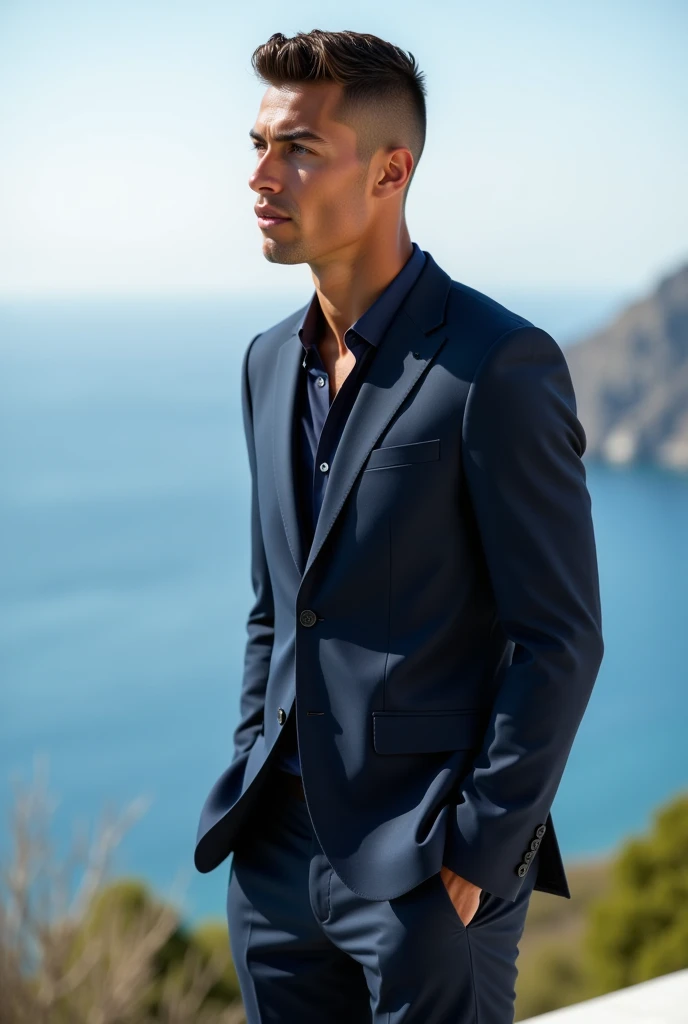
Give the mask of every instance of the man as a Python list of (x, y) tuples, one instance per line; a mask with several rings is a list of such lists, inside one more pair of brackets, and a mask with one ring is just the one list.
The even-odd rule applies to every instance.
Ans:
[[(550, 335), (488, 297), (453, 279), (409, 237), (403, 206), (425, 139), (425, 88), (413, 56), (372, 35), (315, 31), (288, 39), (277, 33), (253, 54), (253, 66), (267, 86), (251, 136), (258, 156), (250, 181), (266, 260), (309, 264), (316, 290), (306, 306), (252, 338), (242, 362), (243, 412), (252, 482), (252, 604), (233, 761), (210, 792), (201, 814), (194, 862), (200, 872), (212, 871), (233, 851), (227, 906), (230, 941), (249, 1021), (295, 1024), (506, 1024), (513, 1021), (518, 948), (532, 889), (570, 896), (549, 811), (603, 656), (596, 553), (583, 457), (586, 444), (564, 355)], [(439, 215), (452, 199), (446, 184), (438, 194)]]

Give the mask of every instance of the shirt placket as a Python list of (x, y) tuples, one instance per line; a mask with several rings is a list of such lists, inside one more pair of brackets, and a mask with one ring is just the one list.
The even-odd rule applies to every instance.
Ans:
[[(319, 431), (313, 470), (312, 493), (312, 521), (315, 528), (329, 478), (330, 468), (338, 438), (338, 428), (340, 424), (340, 414), (345, 415), (344, 407), (349, 405), (349, 393), (354, 386), (356, 378), (361, 368), (361, 358), (365, 345), (354, 333), (344, 337), (347, 345), (353, 352), (356, 362), (332, 401), (329, 400), (329, 384), (328, 377), (316, 346), (313, 347), (313, 377), (312, 386), (322, 394), (317, 396), (319, 413), (324, 413)], [(323, 380), (325, 384), (319, 385), (318, 380)]]

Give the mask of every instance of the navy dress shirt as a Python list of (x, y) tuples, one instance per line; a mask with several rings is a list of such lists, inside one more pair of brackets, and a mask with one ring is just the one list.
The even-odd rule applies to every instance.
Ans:
[[(369, 366), (394, 316), (422, 270), (426, 259), (424, 251), (414, 242), (413, 251), (405, 265), (375, 301), (345, 333), (344, 340), (347, 347), (353, 352), (356, 362), (331, 402), (329, 395), (329, 379), (317, 347), (321, 336), (323, 317), (316, 291), (298, 326), (298, 332), (304, 351), (303, 372), (298, 385), (296, 404), (297, 428), (296, 432), (297, 504), (305, 551), (310, 548), (329, 477), (329, 472), (343, 428)], [(278, 766), (294, 774), (301, 775), (295, 725), (286, 741), (288, 747)]]

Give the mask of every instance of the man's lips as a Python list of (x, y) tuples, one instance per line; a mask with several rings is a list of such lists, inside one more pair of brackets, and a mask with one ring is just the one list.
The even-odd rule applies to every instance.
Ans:
[(292, 219), (268, 207), (255, 207), (254, 210), (258, 218), (259, 225), (271, 225), (287, 221)]

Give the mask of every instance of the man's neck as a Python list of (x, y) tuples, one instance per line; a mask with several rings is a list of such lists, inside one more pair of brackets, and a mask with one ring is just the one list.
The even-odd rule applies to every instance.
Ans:
[(340, 359), (345, 359), (349, 351), (344, 342), (344, 335), (348, 329), (374, 302), (401, 270), (412, 255), (413, 247), (406, 226), (395, 244), (381, 253), (377, 244), (363, 254), (359, 252), (344, 259), (318, 266), (310, 265), (321, 311), (318, 328), (318, 346), (336, 344)]

